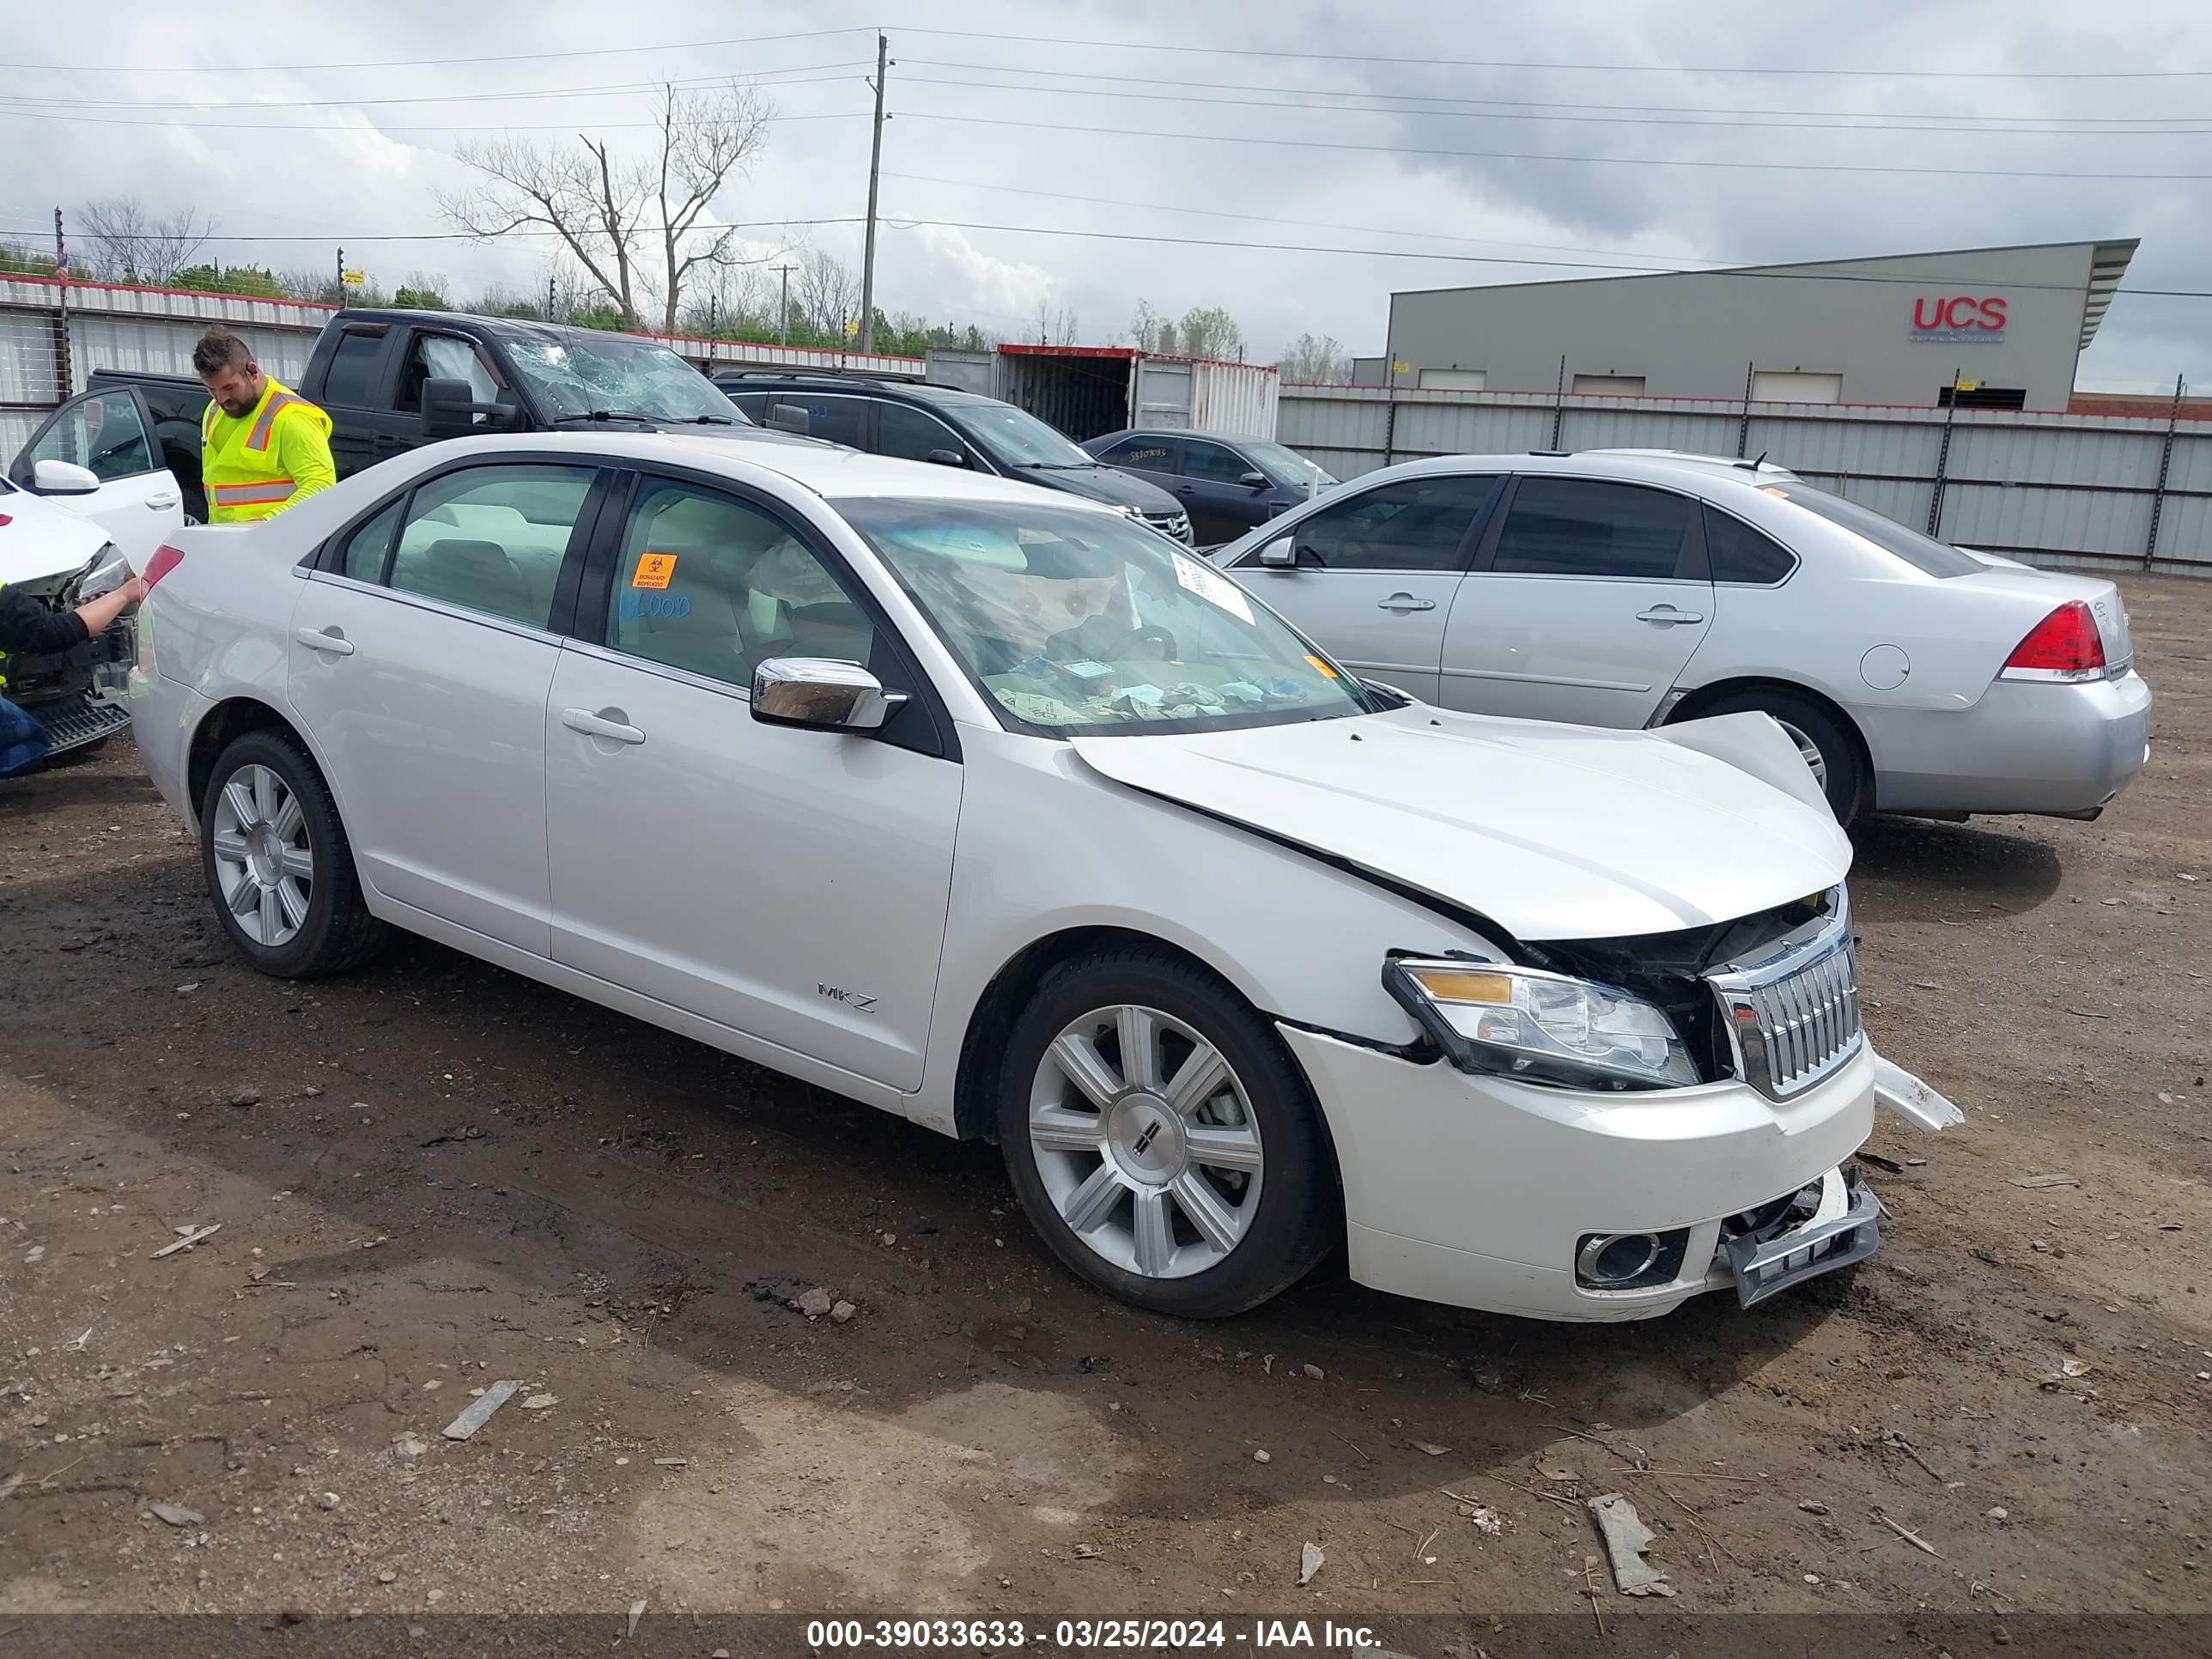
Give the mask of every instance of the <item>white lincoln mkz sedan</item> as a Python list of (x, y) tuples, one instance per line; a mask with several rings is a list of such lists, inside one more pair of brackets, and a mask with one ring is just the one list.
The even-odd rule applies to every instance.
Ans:
[(1540, 1317), (1604, 1320), (1656, 1315), (1711, 1287), (1752, 1302), (1874, 1249), (1881, 1206), (1849, 1167), (1880, 1097), (1930, 1128), (1954, 1109), (1875, 1057), (1863, 1031), (1844, 882), (1850, 847), (1791, 743), (1762, 714), (1699, 720), (1656, 733), (1577, 729), (1449, 714), (1354, 678), (1218, 572), (1117, 512), (1013, 483), (823, 447), (597, 433), (445, 442), (378, 465), (262, 526), (185, 528), (152, 561), (132, 689), (137, 732), (155, 781), (195, 829), (222, 925), (248, 963), (275, 975), (318, 975), (363, 962), (388, 927), (404, 928), (950, 1134), (996, 1138), (1028, 1214), (1059, 1258), (1108, 1291), (1152, 1310), (1212, 1317), (1255, 1306), (1346, 1243), (1352, 1277), (1388, 1291)]

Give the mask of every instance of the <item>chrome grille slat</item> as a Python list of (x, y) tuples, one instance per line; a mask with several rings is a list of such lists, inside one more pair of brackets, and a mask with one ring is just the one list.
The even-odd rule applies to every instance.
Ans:
[(1707, 976), (1721, 1005), (1739, 1073), (1771, 1098), (1784, 1099), (1824, 1078), (1859, 1050), (1864, 1039), (1848, 910), (1839, 891), (1832, 914), (1806, 924), (1748, 959), (1728, 965)]

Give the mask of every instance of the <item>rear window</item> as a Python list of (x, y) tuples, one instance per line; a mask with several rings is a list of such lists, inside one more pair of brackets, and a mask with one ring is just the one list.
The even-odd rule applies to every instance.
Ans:
[(1969, 556), (1860, 505), (1799, 483), (1765, 486), (1766, 493), (1793, 503), (1860, 536), (1930, 576), (1946, 578), (1972, 574), (1988, 568)]

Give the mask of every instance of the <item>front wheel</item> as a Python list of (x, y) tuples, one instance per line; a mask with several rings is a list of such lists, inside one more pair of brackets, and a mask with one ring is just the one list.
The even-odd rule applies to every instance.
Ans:
[(1273, 1297), (1312, 1269), (1340, 1236), (1339, 1206), (1326, 1140), (1306, 1084), (1270, 1027), (1227, 988), (1165, 953), (1116, 951), (1070, 962), (1047, 975), (1011, 1034), (1001, 1073), (999, 1119), (1003, 1155), (1024, 1210), (1051, 1250), (1076, 1273), (1131, 1304), (1186, 1317), (1214, 1318), (1241, 1313)]
[(204, 872), (222, 925), (234, 949), (256, 969), (277, 977), (297, 978), (342, 971), (366, 961), (382, 944), (386, 928), (367, 910), (345, 833), (327, 786), (312, 760), (289, 735), (264, 729), (245, 732), (223, 751), (211, 774), (200, 814)]

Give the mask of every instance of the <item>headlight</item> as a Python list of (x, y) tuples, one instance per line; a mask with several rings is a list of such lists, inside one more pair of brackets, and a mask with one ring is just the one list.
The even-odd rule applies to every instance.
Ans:
[(98, 598), (122, 586), (130, 580), (133, 573), (126, 558), (112, 542), (100, 550), (76, 579), (74, 602), (79, 604)]
[(1384, 986), (1462, 1069), (1549, 1081), (1584, 1088), (1621, 1090), (1685, 1086), (1700, 1082), (1697, 1066), (1669, 1018), (1652, 1003), (1616, 987), (1520, 966), (1462, 960), (1393, 957), (1383, 966)]

